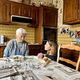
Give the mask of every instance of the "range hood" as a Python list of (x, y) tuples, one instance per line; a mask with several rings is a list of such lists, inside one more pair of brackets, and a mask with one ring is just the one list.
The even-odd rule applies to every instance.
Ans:
[(30, 17), (19, 16), (15, 15), (11, 15), (11, 22), (14, 23), (22, 23), (31, 24), (32, 22), (32, 18)]

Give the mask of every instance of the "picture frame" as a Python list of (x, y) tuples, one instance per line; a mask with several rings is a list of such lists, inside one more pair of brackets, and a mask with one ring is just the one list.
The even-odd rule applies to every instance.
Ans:
[(76, 36), (74, 31), (71, 31), (69, 32), (70, 38), (75, 38), (75, 36)]
[(62, 34), (69, 34), (70, 31), (69, 28), (65, 28), (63, 27), (60, 32)]
[(78, 38), (80, 38), (80, 31), (76, 31), (75, 33), (75, 37)]

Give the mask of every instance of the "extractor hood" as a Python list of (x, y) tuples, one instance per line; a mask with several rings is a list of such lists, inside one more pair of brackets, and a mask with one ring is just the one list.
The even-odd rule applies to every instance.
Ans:
[(11, 22), (16, 23), (22, 23), (31, 24), (32, 22), (32, 18), (30, 17), (19, 16), (15, 15), (11, 15)]

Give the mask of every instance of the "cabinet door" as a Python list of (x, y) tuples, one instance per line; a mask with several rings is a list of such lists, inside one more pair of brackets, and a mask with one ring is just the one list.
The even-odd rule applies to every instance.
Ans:
[(78, 13), (79, 23), (80, 21), (80, 0), (77, 1), (79, 1), (78, 4), (79, 4), (78, 7)]
[(17, 16), (21, 15), (21, 4), (20, 3), (12, 2), (11, 0), (10, 4), (11, 2), (11, 15), (19, 15)]
[(43, 26), (52, 27), (56, 27), (57, 25), (57, 15), (58, 17), (57, 13), (57, 9), (56, 9), (52, 7), (45, 7), (43, 10)]
[[(6, 23), (10, 21), (10, 5), (8, 1), (4, 0), (0, 0), (0, 23)], [(5, 5), (5, 3), (6, 3), (6, 4)]]
[(39, 8), (35, 6), (31, 6), (31, 13), (32, 21), (32, 25), (33, 27), (37, 27), (39, 22), (38, 23), (39, 19), (38, 21), (39, 17)]
[(0, 46), (0, 58), (4, 57), (3, 56), (3, 53), (5, 46)]
[(30, 5), (28, 5), (22, 4), (22, 8), (21, 15), (26, 17), (30, 17), (31, 14), (30, 9), (31, 9)]
[(70, 23), (68, 24), (72, 23), (70, 24), (75, 23), (76, 23), (78, 18), (78, 0), (64, 0), (63, 7), (63, 23)]

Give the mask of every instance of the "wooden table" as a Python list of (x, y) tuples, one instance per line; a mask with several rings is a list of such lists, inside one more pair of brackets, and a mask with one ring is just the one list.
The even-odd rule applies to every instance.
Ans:
[[(17, 70), (19, 74), (17, 76), (17, 74), (13, 77), (13, 76), (9, 76), (5, 78), (0, 79), (1, 80), (12, 80), (12, 78), (14, 78), (14, 80), (23, 80), (22, 76), (23, 77), (25, 78), (29, 77), (30, 79), (25, 79), (27, 80), (31, 80), (31, 79), (34, 80), (80, 80), (80, 72), (77, 71), (61, 64), (54, 61), (51, 61), (45, 68), (44, 66), (45, 62), (44, 61), (39, 59), (35, 56), (28, 56), (24, 57), (27, 58), (23, 61), (18, 61), (20, 62), (14, 61), (10, 60), (12, 61), (9, 60), (12, 58), (8, 58), (9, 59), (7, 60), (7, 57), (6, 59), (0, 59), (0, 66), (1, 64), (0, 69), (2, 65), (3, 66), (6, 66), (4, 65), (10, 66), (10, 64), (14, 66), (11, 66), (17, 69), (15, 70)], [(9, 61), (10, 62), (5, 63), (7, 62), (5, 61)]]

